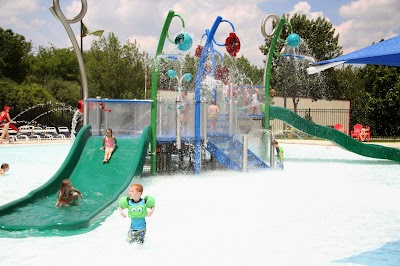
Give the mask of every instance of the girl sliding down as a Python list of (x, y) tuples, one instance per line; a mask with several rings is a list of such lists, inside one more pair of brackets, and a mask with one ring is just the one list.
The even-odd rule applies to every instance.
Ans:
[(106, 131), (106, 135), (104, 136), (100, 150), (105, 150), (103, 163), (108, 163), (116, 147), (117, 141), (115, 137), (113, 136), (111, 128), (107, 128)]

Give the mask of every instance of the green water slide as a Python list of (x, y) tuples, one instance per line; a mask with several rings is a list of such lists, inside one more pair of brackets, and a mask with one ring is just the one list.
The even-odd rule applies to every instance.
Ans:
[(339, 131), (329, 127), (318, 125), (299, 116), (295, 113), (287, 109), (276, 106), (270, 106), (270, 118), (278, 119), (287, 123), (301, 131), (310, 135), (329, 140), (347, 150), (360, 155), (373, 158), (384, 159), (400, 162), (400, 149), (399, 149), (372, 144), (366, 144), (362, 143)]
[[(25, 196), (0, 207), (0, 230), (11, 231), (18, 231), (31, 229), (44, 230), (54, 229), (63, 230), (75, 230), (89, 227), (107, 211), (125, 191), (134, 177), (141, 174), (151, 139), (151, 127), (146, 127), (141, 134), (136, 137), (118, 137), (118, 146), (108, 164), (103, 164), (104, 151), (100, 150), (103, 136), (92, 136), (90, 130), (92, 126), (86, 125), (79, 132), (66, 159), (57, 172), (42, 186), (30, 192)], [(79, 204), (75, 206), (63, 207), (55, 207), (57, 192), (62, 180), (69, 177), (73, 185), (83, 193), (84, 199), (79, 198)]]

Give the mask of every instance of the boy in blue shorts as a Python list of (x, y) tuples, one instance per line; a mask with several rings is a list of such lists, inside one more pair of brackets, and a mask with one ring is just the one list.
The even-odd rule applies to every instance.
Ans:
[[(126, 208), (128, 209), (128, 217), (131, 218), (131, 224), (128, 232), (128, 236), (127, 240), (130, 244), (136, 242), (139, 244), (143, 244), (146, 233), (146, 222), (145, 217), (150, 217), (154, 211), (155, 207), (155, 201), (153, 197), (148, 196), (141, 198), (143, 191), (143, 186), (140, 184), (131, 184), (129, 192), (129, 196), (122, 197), (119, 201), (119, 205), (118, 209), (121, 216), (125, 218), (127, 214), (122, 210)], [(148, 212), (147, 209), (151, 209)]]

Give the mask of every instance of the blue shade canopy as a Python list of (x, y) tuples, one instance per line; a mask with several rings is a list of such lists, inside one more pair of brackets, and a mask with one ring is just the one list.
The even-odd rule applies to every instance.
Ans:
[(340, 64), (366, 64), (377, 65), (396, 66), (400, 66), (400, 35), (384, 41), (383, 41), (361, 49), (348, 54), (344, 55), (328, 60), (313, 63), (307, 70), (309, 74), (312, 74)]

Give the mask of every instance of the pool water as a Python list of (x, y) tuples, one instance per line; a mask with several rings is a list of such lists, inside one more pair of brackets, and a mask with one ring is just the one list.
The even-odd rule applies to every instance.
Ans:
[[(135, 181), (144, 184), (144, 195), (150, 195), (156, 198), (156, 208), (153, 216), (147, 219), (147, 233), (144, 245), (128, 244), (125, 240), (130, 221), (121, 217), (116, 210), (95, 229), (83, 234), (64, 237), (48, 237), (0, 238), (0, 265), (70, 265), (74, 260), (79, 265), (141, 264), (146, 265), (314, 265), (400, 265), (400, 186), (400, 165), (389, 161), (367, 158), (346, 151), (334, 146), (324, 146), (289, 144), (282, 144), (285, 157), (285, 171), (256, 171), (247, 173), (233, 172), (209, 172), (194, 176), (167, 176), (147, 177)], [(6, 153), (11, 170), (4, 176), (0, 176), (1, 204), (25, 195), (29, 191), (43, 184), (58, 169), (68, 152), (69, 145), (45, 147), (34, 145), (21, 149), (9, 146), (13, 153)], [(5, 148), (1, 147), (0, 151), (4, 154)]]

